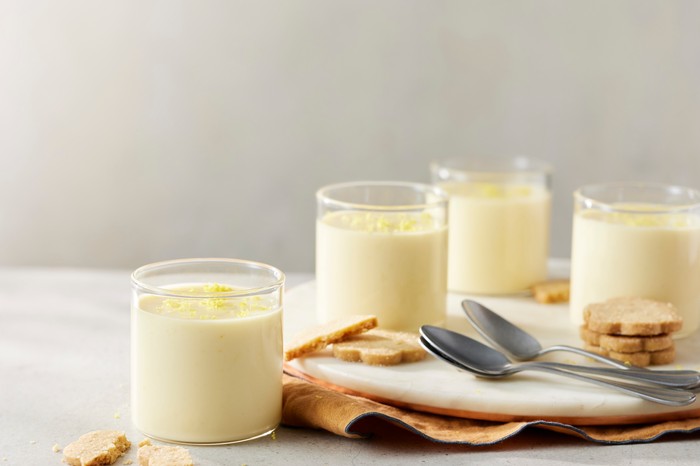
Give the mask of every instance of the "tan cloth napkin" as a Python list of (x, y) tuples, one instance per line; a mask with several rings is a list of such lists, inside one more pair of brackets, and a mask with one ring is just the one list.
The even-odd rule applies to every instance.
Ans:
[(576, 426), (548, 421), (504, 422), (483, 421), (428, 414), (401, 409), (358, 397), (343, 394), (285, 374), (284, 379), (283, 425), (321, 429), (346, 437), (359, 437), (368, 436), (387, 427), (387, 423), (397, 425), (435, 442), (477, 445), (488, 445), (500, 442), (530, 427), (543, 428), (577, 436), (597, 443), (628, 443), (653, 441), (665, 434), (675, 432), (691, 433), (700, 429), (700, 417), (649, 424), (614, 426)]

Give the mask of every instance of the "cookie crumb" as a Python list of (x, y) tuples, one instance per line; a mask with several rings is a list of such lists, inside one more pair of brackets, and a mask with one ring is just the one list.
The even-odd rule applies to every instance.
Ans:
[(158, 466), (162, 465), (175, 466), (193, 466), (193, 461), (188, 450), (179, 446), (172, 446), (152, 445), (150, 443), (139, 447), (137, 456), (138, 458), (139, 466)]
[(52, 447), (52, 451), (56, 453), (61, 451), (61, 446), (60, 448), (59, 444), (55, 443)]

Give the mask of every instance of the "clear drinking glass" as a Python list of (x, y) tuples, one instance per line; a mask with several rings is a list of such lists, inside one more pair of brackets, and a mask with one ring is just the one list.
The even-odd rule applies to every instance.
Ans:
[(239, 442), (268, 434), (277, 427), (281, 419), (282, 391), (282, 298), (284, 274), (276, 268), (260, 263), (230, 259), (184, 259), (150, 264), (137, 269), (132, 275), (131, 336), (131, 399), (133, 423), (146, 435), (166, 441), (195, 444), (215, 444)]
[(348, 315), (375, 314), (382, 328), (417, 332), (422, 324), (440, 324), (445, 321), (447, 249), (447, 194), (435, 187), (414, 183), (392, 182), (356, 182), (327, 186), (317, 192), (316, 267), (318, 321), (323, 322)]
[(546, 279), (547, 269), (551, 199), (550, 189), (551, 171), (549, 165), (539, 161), (522, 157), (512, 158), (490, 158), (467, 157), (442, 160), (431, 164), (432, 182), (449, 193), (448, 289), (456, 292), (480, 294), (510, 294), (524, 291), (537, 282)]
[(672, 303), (683, 317), (684, 325), (678, 336), (685, 336), (695, 331), (700, 323), (700, 192), (691, 188), (647, 183), (615, 183), (584, 186), (574, 193), (574, 202), (570, 313), (574, 323), (583, 324), (583, 311), (586, 305), (616, 297), (629, 296), (646, 298)]

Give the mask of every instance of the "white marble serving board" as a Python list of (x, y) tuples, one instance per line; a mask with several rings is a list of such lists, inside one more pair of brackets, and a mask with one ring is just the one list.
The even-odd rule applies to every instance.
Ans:
[[(482, 379), (461, 371), (428, 355), (424, 361), (387, 367), (379, 367), (341, 361), (332, 357), (330, 349), (286, 363), (286, 371), (335, 389), (414, 409), (463, 417), (492, 420), (547, 420), (580, 424), (608, 424), (631, 423), (700, 416), (700, 401), (681, 408), (669, 407), (568, 378), (534, 372), (525, 372), (503, 379)], [(545, 346), (556, 344), (582, 345), (577, 329), (570, 321), (567, 304), (541, 305), (528, 296), (514, 297), (472, 297), (532, 334)], [(315, 282), (311, 281), (289, 290), (286, 295), (285, 310), (285, 340), (302, 329), (315, 324)], [(674, 365), (657, 367), (700, 370), (700, 334), (696, 334), (676, 342), (677, 356)], [(481, 340), (462, 312), (460, 303), (467, 296), (450, 293), (448, 297), (448, 315), (445, 327)], [(556, 352), (541, 358), (578, 364), (593, 364), (590, 360), (568, 353)], [(568, 264), (564, 261), (552, 261), (551, 276), (568, 276)]]

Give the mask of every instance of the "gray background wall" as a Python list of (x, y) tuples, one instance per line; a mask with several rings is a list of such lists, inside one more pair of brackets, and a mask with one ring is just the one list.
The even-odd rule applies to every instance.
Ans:
[(313, 271), (315, 189), (330, 182), (365, 179), (428, 180), (429, 160), (462, 154), (526, 154), (547, 160), (555, 166), (552, 255), (569, 256), (571, 192), (584, 183), (617, 180), (652, 180), (700, 187), (700, 2), (667, 0), (520, 0), (420, 0), (109, 1), (0, 1), (0, 265), (51, 265), (131, 268), (155, 260), (195, 256), (228, 256), (261, 260), (291, 271)]

